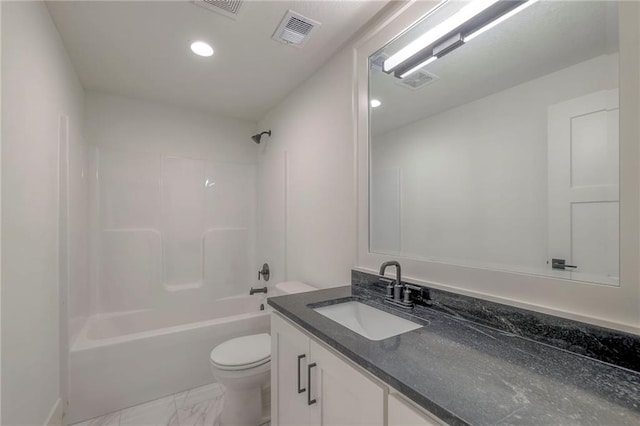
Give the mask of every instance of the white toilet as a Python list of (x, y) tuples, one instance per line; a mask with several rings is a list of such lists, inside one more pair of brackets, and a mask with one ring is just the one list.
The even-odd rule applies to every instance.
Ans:
[[(271, 338), (269, 334), (263, 333), (230, 339), (216, 346), (210, 353), (210, 362), (213, 375), (221, 383), (225, 390), (223, 410), (221, 416), (221, 425), (257, 426), (262, 418), (262, 386), (270, 379)], [(315, 290), (312, 286), (299, 282), (282, 282), (269, 290), (269, 297)]]

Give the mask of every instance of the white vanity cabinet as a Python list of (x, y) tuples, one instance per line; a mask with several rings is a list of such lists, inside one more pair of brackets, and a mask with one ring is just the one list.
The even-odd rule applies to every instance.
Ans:
[(399, 394), (389, 394), (388, 399), (388, 426), (440, 426), (444, 424), (440, 420), (417, 408), (411, 403), (407, 401)]
[(311, 424), (310, 406), (307, 405), (307, 386), (306, 371), (310, 357), (310, 341), (308, 337), (287, 323), (275, 314), (271, 314), (271, 323), (272, 354), (271, 363), (271, 407), (272, 425), (306, 425)]
[(272, 401), (272, 425), (354, 425), (385, 426), (384, 410), (387, 389), (369, 378), (275, 313), (271, 317), (272, 355), (271, 377)]

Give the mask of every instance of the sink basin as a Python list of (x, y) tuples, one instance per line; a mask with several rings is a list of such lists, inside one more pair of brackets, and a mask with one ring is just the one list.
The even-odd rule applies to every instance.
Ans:
[(362, 303), (354, 301), (350, 301), (342, 303), (320, 307), (313, 309), (318, 313), (371, 340), (378, 341), (423, 327), (422, 325), (412, 322), (383, 311)]

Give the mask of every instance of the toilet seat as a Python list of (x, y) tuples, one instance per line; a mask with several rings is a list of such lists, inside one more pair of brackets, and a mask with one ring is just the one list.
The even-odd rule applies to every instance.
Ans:
[(216, 369), (230, 371), (251, 369), (265, 364), (270, 362), (271, 348), (271, 338), (269, 334), (264, 333), (260, 334), (239, 337), (224, 342), (213, 349), (210, 354), (210, 362)]
[[(220, 420), (221, 424), (227, 426), (248, 425), (253, 426), (262, 423), (262, 394), (263, 386), (269, 382), (271, 371), (271, 338), (269, 334), (263, 333), (231, 339), (218, 345), (210, 353), (210, 366), (212, 374), (215, 378), (224, 388), (224, 402)], [(314, 288), (297, 283), (280, 283), (270, 289), (270, 295), (314, 290)], [(269, 329), (269, 321), (255, 325), (255, 332)], [(229, 332), (240, 333), (240, 330), (233, 329)]]

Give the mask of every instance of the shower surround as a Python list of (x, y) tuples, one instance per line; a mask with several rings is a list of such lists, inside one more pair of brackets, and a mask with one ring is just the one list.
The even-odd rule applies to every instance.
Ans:
[(266, 331), (265, 312), (259, 309), (265, 297), (247, 295), (251, 286), (256, 282), (257, 190), (257, 167), (258, 147), (250, 140), (256, 124), (153, 103), (89, 92), (85, 100), (85, 167), (83, 171), (86, 189), (88, 280), (74, 282), (69, 288), (68, 422), (80, 421), (212, 382), (207, 356), (214, 346), (232, 337)]
[(254, 277), (252, 265), (255, 254), (256, 166), (251, 164), (227, 163), (150, 153), (142, 153), (95, 148), (93, 160), (95, 175), (91, 205), (92, 248), (95, 254), (92, 274), (95, 283), (96, 313), (108, 313), (196, 305), (205, 300), (212, 300), (247, 292)]

